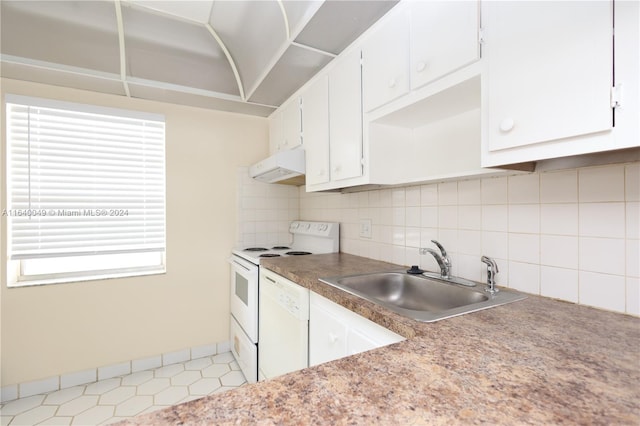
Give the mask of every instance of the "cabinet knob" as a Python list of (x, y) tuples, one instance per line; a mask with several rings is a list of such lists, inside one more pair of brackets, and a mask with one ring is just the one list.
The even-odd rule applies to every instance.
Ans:
[(285, 139), (284, 141), (284, 145), (287, 146), (288, 146), (288, 139)]
[(333, 168), (333, 172), (335, 173), (339, 173), (341, 169), (341, 167), (339, 166), (337, 166)]
[(513, 128), (515, 124), (514, 120), (511, 118), (504, 118), (500, 123), (500, 131), (505, 133), (511, 131)]
[(416, 68), (418, 72), (420, 72), (424, 71), (426, 67), (426, 63), (421, 61), (421, 62), (418, 63)]
[(321, 169), (318, 173), (317, 175), (320, 176), (324, 176), (325, 174), (325, 170), (323, 169)]
[(397, 83), (395, 78), (391, 78), (389, 81), (388, 86), (389, 88), (393, 88), (397, 86), (396, 85)]
[(338, 340), (338, 336), (335, 334), (330, 332), (329, 335), (329, 339), (330, 343), (334, 343)]

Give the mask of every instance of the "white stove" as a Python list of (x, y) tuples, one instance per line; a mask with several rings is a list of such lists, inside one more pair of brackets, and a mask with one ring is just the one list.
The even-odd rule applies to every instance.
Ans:
[(289, 245), (279, 245), (268, 247), (253, 247), (239, 248), (232, 250), (232, 254), (240, 257), (258, 266), (261, 260), (265, 258), (296, 256), (314, 254), (334, 253), (339, 251), (339, 223), (324, 222), (295, 221), (290, 224), (289, 231), (293, 237), (293, 242)]
[(313, 254), (335, 253), (339, 251), (339, 223), (323, 222), (295, 221), (290, 224), (289, 230), (292, 235), (292, 243), (288, 245), (283, 245), (268, 247), (247, 247), (234, 249), (230, 260), (231, 270), (230, 309), (231, 313), (230, 324), (230, 333), (232, 352), (248, 382), (252, 383), (257, 381), (258, 371), (258, 350), (259, 346), (258, 323), (259, 274), (261, 260), (266, 258), (303, 256)]

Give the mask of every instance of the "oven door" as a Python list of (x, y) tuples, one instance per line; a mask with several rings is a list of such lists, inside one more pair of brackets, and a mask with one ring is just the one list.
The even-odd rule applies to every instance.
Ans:
[(258, 293), (259, 267), (237, 256), (233, 256), (230, 260), (231, 268), (230, 306), (231, 314), (253, 343), (258, 343)]

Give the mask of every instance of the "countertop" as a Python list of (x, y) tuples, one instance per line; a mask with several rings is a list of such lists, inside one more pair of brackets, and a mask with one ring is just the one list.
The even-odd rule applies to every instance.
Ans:
[(405, 341), (254, 384), (136, 417), (120, 424), (136, 425), (163, 424), (373, 424), (396, 425), (425, 424), (605, 424), (640, 424), (640, 318), (633, 317), (531, 295), (525, 300), (433, 323), (418, 323), (320, 282), (317, 278), (403, 268), (396, 265), (346, 254), (328, 254), (265, 260), (262, 266), (306, 287), (406, 337)]

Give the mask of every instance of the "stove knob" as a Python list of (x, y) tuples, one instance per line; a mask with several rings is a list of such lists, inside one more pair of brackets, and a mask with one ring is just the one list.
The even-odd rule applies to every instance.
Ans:
[(323, 223), (318, 226), (319, 231), (326, 231), (328, 229), (328, 225)]
[(306, 230), (309, 230), (311, 225), (308, 223), (306, 223), (302, 225), (302, 228)]
[(299, 223), (297, 222), (292, 222), (290, 226), (290, 230), (293, 230), (298, 229), (299, 225)]

